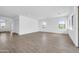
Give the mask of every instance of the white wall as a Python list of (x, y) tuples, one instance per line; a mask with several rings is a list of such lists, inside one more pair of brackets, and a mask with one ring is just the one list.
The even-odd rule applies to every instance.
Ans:
[(71, 19), (71, 15), (73, 14), (74, 16), (73, 23), (73, 27), (71, 31), (71, 29), (69, 30), (68, 28), (68, 33), (76, 47), (78, 47), (78, 8), (76, 7), (74, 7), (74, 10), (70, 16), (69, 15), (68, 20)]
[(19, 16), (19, 33), (20, 35), (30, 33), (39, 31), (38, 22), (37, 20), (24, 16)]
[(12, 32), (17, 33), (19, 33), (19, 16), (15, 17), (13, 20), (12, 31)]
[[(65, 29), (61, 30), (59, 29), (58, 24), (59, 26), (59, 21), (65, 21), (66, 24), (67, 20), (67, 17), (60, 17), (56, 18), (51, 18), (43, 20), (41, 20), (39, 21), (40, 27), (40, 31), (50, 32), (57, 33), (67, 33), (67, 25)], [(47, 23), (46, 28), (44, 31), (42, 28), (42, 22), (45, 21)]]

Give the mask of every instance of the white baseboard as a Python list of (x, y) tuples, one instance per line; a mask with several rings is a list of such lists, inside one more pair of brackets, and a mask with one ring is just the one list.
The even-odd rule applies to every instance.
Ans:
[(36, 31), (32, 32), (24, 33), (19, 33), (19, 35), (31, 34), (32, 33), (38, 32), (40, 31)]

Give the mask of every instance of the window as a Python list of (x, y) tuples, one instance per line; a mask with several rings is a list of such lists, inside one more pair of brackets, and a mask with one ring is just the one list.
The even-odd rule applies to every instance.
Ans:
[(65, 29), (65, 22), (63, 21), (59, 21), (59, 26), (58, 24), (59, 29)]
[(48, 24), (45, 22), (43, 22), (42, 25), (45, 26)]
[(47, 23), (44, 21), (42, 23), (42, 28), (46, 28)]
[(0, 27), (3, 28), (4, 28), (6, 24), (4, 23), (0, 23)]
[(0, 23), (0, 26), (3, 27), (5, 26), (5, 23)]
[(6, 20), (0, 19), (0, 27), (3, 27), (1, 28), (5, 27), (6, 24), (5, 21)]

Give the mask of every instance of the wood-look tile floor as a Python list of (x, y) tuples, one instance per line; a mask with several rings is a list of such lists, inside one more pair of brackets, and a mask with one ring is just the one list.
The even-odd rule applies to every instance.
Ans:
[(79, 48), (75, 47), (68, 35), (59, 34), (49, 33), (39, 32), (35, 32), (37, 33), (33, 33), (25, 35), (20, 36), (16, 35), (11, 36), (9, 33), (0, 33), (0, 52), (3, 53), (78, 53), (79, 52)]

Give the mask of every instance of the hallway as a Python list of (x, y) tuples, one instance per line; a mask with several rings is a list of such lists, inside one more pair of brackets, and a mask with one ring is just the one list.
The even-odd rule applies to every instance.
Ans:
[(10, 53), (12, 52), (13, 53), (78, 53), (79, 51), (79, 49), (75, 47), (68, 35), (64, 34), (57, 34), (53, 33), (41, 32), (35, 32), (37, 33), (33, 33), (25, 35), (20, 36), (16, 35), (16, 34), (11, 37), (9, 33), (0, 33), (0, 52), (5, 52), (8, 53), (6, 52)]

